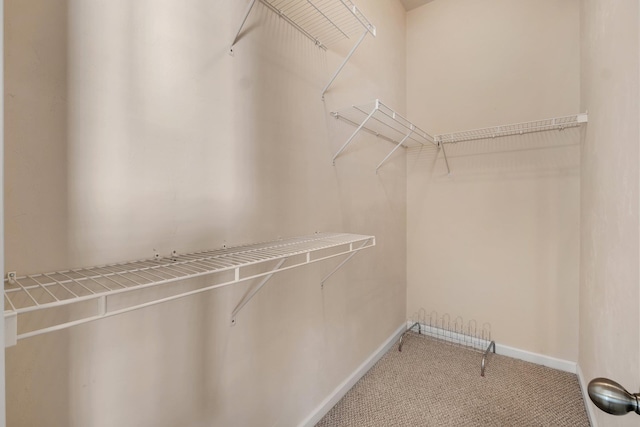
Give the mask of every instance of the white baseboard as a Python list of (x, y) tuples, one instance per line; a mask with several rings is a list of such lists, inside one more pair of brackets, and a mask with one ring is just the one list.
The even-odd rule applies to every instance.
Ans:
[(356, 370), (331, 392), (309, 416), (299, 424), (299, 427), (311, 427), (318, 423), (329, 411), (357, 382), (396, 342), (400, 336), (406, 329), (404, 322), (388, 339), (365, 360)]
[(548, 367), (571, 373), (576, 374), (577, 363), (549, 356), (531, 352), (499, 344), (496, 344), (496, 353), (529, 362)]
[[(517, 359), (560, 370), (576, 374), (576, 368), (577, 364), (573, 362), (515, 348), (496, 343), (496, 353)], [(426, 325), (421, 324), (421, 329), (423, 334), (454, 342), (466, 341), (465, 337), (461, 334), (444, 330)], [(472, 341), (476, 346), (476, 348), (484, 348), (488, 347), (490, 341), (477, 338), (473, 338)], [(411, 327), (413, 323), (407, 321), (407, 328)]]
[(577, 365), (577, 375), (580, 386), (581, 389), (585, 407), (591, 427), (597, 427), (597, 422), (595, 414), (595, 405), (591, 401), (588, 395), (587, 389), (588, 385), (585, 378), (579, 365)]

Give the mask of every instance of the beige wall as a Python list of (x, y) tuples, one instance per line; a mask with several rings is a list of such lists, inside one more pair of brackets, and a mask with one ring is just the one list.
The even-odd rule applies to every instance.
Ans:
[[(584, 0), (581, 9), (581, 107), (590, 111), (590, 117), (582, 152), (581, 205), (580, 349), (579, 364), (587, 381), (598, 376), (610, 377), (634, 393), (640, 390), (640, 343), (638, 333), (640, 326), (639, 226), (638, 207), (640, 119), (639, 98), (640, 19), (638, 2), (634, 0), (620, 1), (615, 0), (599, 1)], [(615, 417), (596, 410), (598, 426), (637, 426), (637, 416)]]
[(338, 259), (278, 274), (240, 313), (237, 326), (229, 327), (230, 314), (249, 284), (227, 288), (26, 340), (7, 350), (8, 425), (15, 426), (291, 426), (301, 421), (406, 319), (406, 166), (404, 156), (396, 156), (376, 175), (373, 168), (391, 147), (373, 137), (362, 137), (332, 165), (330, 159), (352, 129), (328, 116), (330, 110), (380, 97), (402, 112), (405, 105), (405, 13), (399, 2), (362, 2), (363, 12), (378, 26), (378, 38), (366, 40), (322, 102), (319, 93), (350, 46), (347, 42), (326, 54), (258, 2), (231, 57), (228, 46), (247, 4), (243, 1), (147, 1), (18, 0), (6, 2), (6, 268), (25, 274), (151, 257), (155, 248), (161, 253), (193, 251), (324, 231), (341, 231), (376, 235), (378, 245), (358, 255), (321, 288), (318, 280), (338, 263)]
[[(492, 337), (500, 344), (576, 362), (578, 355), (579, 206), (579, 130), (569, 130), (447, 145), (452, 174), (447, 177), (442, 156), (433, 150), (411, 150), (408, 159), (408, 221), (407, 308), (409, 316), (423, 307), (428, 312), (435, 311), (491, 324)], [(435, 0), (407, 14), (407, 107), (409, 118), (435, 134), (561, 116), (579, 112), (579, 0), (509, 1)]]

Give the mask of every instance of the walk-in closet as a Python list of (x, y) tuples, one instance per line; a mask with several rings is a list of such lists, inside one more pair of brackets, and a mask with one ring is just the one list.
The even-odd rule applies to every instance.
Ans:
[(518, 425), (632, 426), (638, 424), (640, 381), (640, 11), (637, 0), (3, 0), (3, 232), (4, 317), (0, 330), (5, 343), (1, 427), (100, 427)]

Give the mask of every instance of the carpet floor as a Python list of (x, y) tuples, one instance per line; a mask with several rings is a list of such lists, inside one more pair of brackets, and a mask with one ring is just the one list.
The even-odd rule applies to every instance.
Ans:
[(484, 378), (480, 376), (481, 353), (412, 333), (405, 336), (402, 352), (394, 345), (327, 414), (315, 427), (462, 426), (590, 426), (576, 375), (492, 353), (488, 357)]

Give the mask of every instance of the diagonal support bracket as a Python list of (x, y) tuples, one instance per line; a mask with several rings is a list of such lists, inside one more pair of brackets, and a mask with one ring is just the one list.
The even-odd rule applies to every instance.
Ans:
[(451, 173), (449, 164), (446, 152), (442, 141), (438, 141), (438, 147), (442, 150), (446, 166), (447, 170), (447, 174), (450, 175)]
[(247, 9), (236, 34), (231, 44), (229, 53), (233, 56), (233, 48), (238, 40), (239, 36), (253, 7), (255, 4), (256, 0), (251, 0), (251, 1), (248, 6)]
[(278, 263), (272, 270), (272, 273), (263, 278), (261, 282), (249, 289), (242, 299), (235, 308), (232, 313), (231, 320), (231, 326), (235, 325), (236, 321), (236, 316), (242, 309), (255, 295), (271, 278), (275, 273), (283, 265), (287, 258), (282, 258)]
[(324, 96), (327, 91), (342, 70), (353, 55), (357, 49), (363, 41), (368, 33), (370, 32), (369, 29), (365, 29), (365, 30), (357, 42), (352, 48), (351, 50), (338, 68), (334, 73), (329, 81), (323, 89), (321, 95), (322, 100), (324, 100)]
[(327, 280), (343, 266), (355, 255), (362, 249), (367, 245), (370, 240), (369, 238), (369, 240), (365, 240), (359, 247), (354, 250), (353, 248), (353, 244), (351, 242), (350, 247), (350, 251), (353, 251), (355, 251), (348, 255), (345, 259), (321, 280), (321, 285), (322, 289), (324, 286), (324, 282)]
[(406, 141), (413, 133), (415, 129), (415, 126), (411, 125), (411, 129), (410, 130), (406, 135), (381, 162), (380, 162), (376, 168), (376, 174), (378, 170), (389, 158), (390, 158), (397, 149), (403, 146), (403, 145)]
[(334, 167), (335, 165), (335, 161), (338, 156), (342, 153), (353, 140), (360, 131), (364, 128), (368, 121), (372, 118), (376, 111), (378, 111), (380, 103), (378, 99), (375, 100), (375, 105), (373, 109), (364, 120), (357, 128), (343, 145), (335, 154), (332, 160)]

